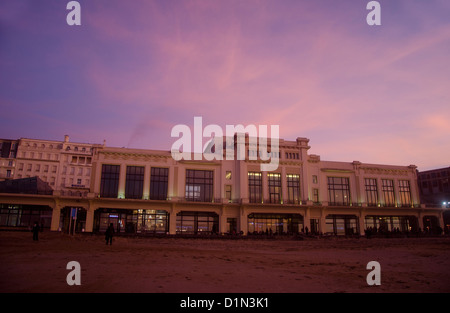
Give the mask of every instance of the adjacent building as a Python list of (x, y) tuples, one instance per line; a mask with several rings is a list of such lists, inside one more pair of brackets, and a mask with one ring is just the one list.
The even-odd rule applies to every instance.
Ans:
[(17, 140), (0, 139), (0, 181), (10, 180), (14, 178), (14, 171), (17, 152), (18, 142)]
[(14, 178), (39, 177), (53, 188), (52, 195), (1, 193), (0, 198), (0, 227), (26, 227), (19, 217), (20, 208), (35, 207), (52, 216), (44, 226), (54, 230), (66, 230), (90, 232), (103, 232), (112, 222), (117, 232), (132, 233), (189, 234), (195, 235), (213, 233), (270, 234), (293, 234), (304, 232), (341, 235), (362, 234), (368, 229), (386, 232), (412, 232), (426, 229), (432, 231), (444, 228), (443, 209), (439, 206), (431, 207), (420, 204), (416, 165), (401, 166), (370, 164), (359, 162), (340, 162), (324, 161), (317, 155), (309, 154), (309, 138), (298, 138), (294, 141), (279, 140), (279, 153), (271, 153), (279, 162), (278, 170), (270, 172), (261, 171), (261, 159), (254, 160), (247, 137), (245, 143), (246, 159), (220, 160), (174, 160), (169, 151), (119, 148), (96, 144), (71, 143), (67, 137), (61, 142), (20, 138), (12, 171)]
[(450, 207), (450, 166), (445, 168), (441, 168), (418, 172), (418, 183), (421, 203), (429, 207), (443, 207), (444, 211), (444, 223), (446, 231), (450, 230)]

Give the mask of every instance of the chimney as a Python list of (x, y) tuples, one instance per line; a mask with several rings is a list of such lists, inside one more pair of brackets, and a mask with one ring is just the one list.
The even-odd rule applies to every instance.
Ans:
[(65, 135), (64, 138), (64, 142), (69, 142), (69, 135)]

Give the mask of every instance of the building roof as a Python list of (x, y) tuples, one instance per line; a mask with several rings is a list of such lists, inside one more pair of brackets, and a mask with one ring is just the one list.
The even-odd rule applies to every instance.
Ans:
[(44, 181), (38, 177), (31, 177), (29, 178), (24, 178), (20, 179), (8, 180), (0, 182), (0, 193), (11, 193), (28, 194), (53, 195), (53, 190), (48, 183)]

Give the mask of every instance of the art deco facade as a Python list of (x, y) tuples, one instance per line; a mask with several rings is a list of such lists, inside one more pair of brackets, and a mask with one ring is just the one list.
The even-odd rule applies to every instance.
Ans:
[[(369, 228), (385, 231), (413, 232), (419, 230), (444, 228), (442, 207), (430, 208), (420, 204), (416, 166), (401, 166), (366, 164), (357, 161), (347, 162), (322, 161), (318, 155), (308, 154), (309, 140), (305, 138), (290, 141), (280, 140), (278, 170), (271, 172), (261, 172), (260, 161), (250, 160), (246, 142), (247, 159), (243, 160), (187, 160), (175, 161), (169, 151), (116, 148), (98, 144), (71, 143), (66, 136), (64, 141), (18, 139), (17, 155), (13, 160), (10, 176), (17, 178), (38, 176), (54, 189), (53, 195), (14, 194), (0, 193), (0, 227), (27, 227), (32, 219), (38, 219), (53, 231), (68, 230), (69, 225), (75, 225), (75, 231), (103, 232), (111, 222), (119, 233), (156, 233), (169, 234), (240, 233), (244, 235), (257, 233), (294, 234), (301, 232), (337, 234), (362, 234)], [(75, 223), (70, 223), (72, 207), (76, 213)]]

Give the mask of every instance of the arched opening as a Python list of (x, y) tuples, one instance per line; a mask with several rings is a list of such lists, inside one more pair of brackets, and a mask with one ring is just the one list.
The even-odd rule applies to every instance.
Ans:
[(71, 234), (75, 233), (84, 232), (86, 228), (86, 214), (87, 212), (85, 208), (79, 207), (65, 207), (61, 209), (60, 220), (60, 230), (65, 233), (69, 233)]
[(100, 208), (94, 212), (94, 232), (105, 232), (108, 226), (112, 223), (116, 233), (141, 234), (166, 234), (169, 230), (169, 215), (167, 211), (163, 210), (135, 209), (136, 210), (105, 208)]
[(286, 214), (264, 213), (252, 213), (248, 215), (248, 233), (251, 235), (288, 235), (297, 234), (303, 231), (304, 222), (303, 220), (303, 216), (299, 214)]
[(41, 229), (49, 229), (51, 225), (52, 213), (52, 208), (48, 206), (38, 205), (26, 205), (4, 204), (0, 204), (0, 227), (2, 228), (27, 229), (31, 228), (36, 221), (40, 225)]
[(357, 216), (353, 215), (327, 215), (326, 218), (326, 227), (325, 232), (330, 234), (339, 235), (352, 235), (359, 234), (359, 220)]
[(194, 235), (203, 234), (213, 234), (219, 232), (219, 215), (214, 212), (188, 211), (182, 211), (177, 213), (176, 220), (176, 233), (179, 234)]
[(423, 227), (424, 227), (423, 231), (428, 234), (437, 235), (443, 234), (442, 233), (443, 229), (440, 227), (438, 218), (435, 216), (424, 216), (423, 219)]

